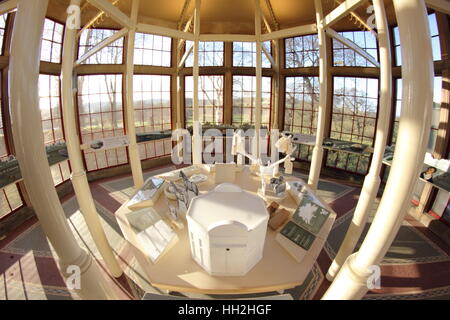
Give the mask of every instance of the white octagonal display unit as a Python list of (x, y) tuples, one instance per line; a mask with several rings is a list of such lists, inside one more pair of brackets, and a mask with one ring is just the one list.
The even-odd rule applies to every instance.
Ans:
[(262, 259), (269, 215), (266, 209), (264, 200), (257, 196), (243, 190), (239, 187), (230, 183), (222, 183), (206, 194), (195, 197), (190, 204), (187, 214), (187, 219), (192, 258), (211, 275), (224, 276), (243, 276)]

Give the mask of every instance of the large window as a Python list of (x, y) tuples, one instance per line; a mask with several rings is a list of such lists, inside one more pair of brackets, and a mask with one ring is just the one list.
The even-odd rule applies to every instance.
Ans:
[[(285, 112), (284, 129), (290, 132), (299, 133), (310, 135), (315, 135), (317, 127), (318, 108), (319, 100), (319, 81), (318, 77), (299, 77), (286, 77), (285, 106)], [(312, 152), (312, 147), (304, 145), (299, 145), (300, 147), (298, 157), (303, 160), (311, 160)]]
[(0, 55), (3, 55), (3, 45), (5, 33), (6, 28), (6, 24), (8, 15), (7, 13), (0, 15)]
[[(223, 123), (223, 86), (224, 76), (220, 75), (203, 75), (199, 77), (199, 96), (198, 100), (199, 106), (199, 122), (204, 123), (219, 124)], [(192, 107), (193, 101), (193, 77), (188, 75), (185, 79), (185, 112), (186, 124), (187, 126), (192, 125), (193, 119), (193, 111)]]
[[(334, 66), (371, 67), (376, 67), (365, 58), (354, 51), (337, 40), (333, 39), (333, 62)], [(377, 60), (377, 43), (376, 38), (371, 32), (367, 31), (354, 31), (350, 32), (344, 32), (338, 33), (348, 39), (352, 41), (369, 54)]]
[[(256, 43), (252, 42), (233, 42), (233, 67), (256, 67)], [(262, 53), (262, 68), (271, 68), (271, 64), (262, 49), (261, 55)], [(260, 45), (264, 46), (267, 51), (271, 52), (271, 48), (270, 41), (265, 41)]]
[[(224, 42), (205, 42), (199, 41), (199, 66), (223, 66), (224, 60)], [(193, 52), (191, 52), (187, 58), (185, 64), (186, 67), (193, 67)], [(193, 43), (192, 41), (186, 41), (186, 49), (192, 47)]]
[[(147, 133), (164, 130), (171, 130), (171, 76), (167, 75), (134, 75), (134, 109), (136, 133)], [(171, 139), (156, 140), (139, 144), (140, 156), (142, 160), (170, 154), (171, 150)]]
[(319, 52), (318, 35), (307, 35), (305, 36), (301, 36), (290, 38), (285, 39), (285, 64), (286, 68), (314, 67), (319, 65)]
[[(59, 76), (42, 74), (39, 77), (39, 89), (41, 118), (44, 136), (44, 143), (48, 145), (64, 140), (63, 131), (63, 127), (60, 100), (60, 81)], [(70, 177), (70, 170), (68, 160), (50, 166), (55, 186), (71, 178)]]
[[(232, 121), (233, 125), (254, 124), (255, 120), (256, 102), (256, 76), (235, 76), (233, 78), (233, 112)], [(262, 77), (262, 108), (261, 125), (264, 126), (269, 127), (270, 119), (271, 97), (271, 77)]]
[[(16, 183), (12, 183), (0, 189), (0, 218), (23, 206), (22, 198)], [(0, 161), (5, 160), (10, 156), (6, 141), (3, 119), (2, 109), (0, 104)]]
[(158, 66), (171, 67), (171, 38), (162, 36), (140, 33), (136, 33), (135, 39), (134, 60), (135, 65), (147, 65)]
[[(378, 104), (378, 79), (347, 77), (334, 77), (334, 89), (333, 106), (331, 124), (331, 138), (358, 143), (372, 145), (375, 134)], [(364, 174), (368, 171), (369, 157), (350, 153), (330, 151), (328, 153), (327, 166), (338, 168), (348, 171)]]
[(60, 101), (60, 83), (59, 76), (41, 74), (39, 77), (39, 85), (40, 107), (44, 138), (44, 144), (51, 144), (63, 140), (63, 134), (62, 119)]
[[(433, 95), (433, 100), (431, 124), (430, 133), (428, 142), (427, 147), (427, 152), (432, 153), (434, 150), (438, 132), (440, 120), (440, 113), (442, 94), (442, 76), (435, 76), (433, 86), (434, 90)], [(402, 79), (396, 79), (396, 92), (397, 90), (395, 109), (395, 116), (393, 125), (392, 142), (395, 145), (397, 137), (401, 111), (402, 91)]]
[[(96, 53), (90, 57), (82, 63), (89, 64), (123, 64), (123, 37), (122, 37), (106, 47)], [(116, 30), (104, 29), (85, 29), (82, 33), (80, 37), (79, 48), (79, 52), (78, 57), (82, 56), (96, 45), (107, 38), (111, 37), (114, 33), (118, 32)]]
[(54, 21), (49, 19), (45, 19), (42, 39), (41, 56), (41, 60), (54, 63), (60, 63), (61, 61), (62, 44), (64, 27), (63, 25)]
[[(428, 21), (430, 32), (431, 39), (432, 49), (433, 60), (436, 61), (441, 60), (441, 52), (439, 34), (437, 22), (435, 13), (428, 15)], [(395, 61), (397, 66), (401, 66), (402, 64), (401, 52), (400, 39), (399, 30), (398, 26), (393, 28), (394, 39)]]
[[(107, 75), (91, 75), (78, 77), (78, 107), (79, 119), (82, 143), (87, 143), (94, 140), (106, 137), (119, 136), (124, 136), (122, 101), (122, 75), (109, 74)], [(128, 159), (125, 147), (96, 152), (85, 151), (85, 159), (88, 171), (90, 171), (127, 163)]]

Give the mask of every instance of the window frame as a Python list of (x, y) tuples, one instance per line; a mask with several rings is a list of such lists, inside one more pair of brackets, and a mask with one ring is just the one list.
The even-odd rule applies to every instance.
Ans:
[(5, 23), (5, 27), (3, 30), (3, 37), (1, 42), (0, 55), (0, 56), (4, 56), (5, 54), (5, 46), (7, 43), (7, 39), (9, 39), (10, 27), (9, 29), (12, 19), (11, 13), (7, 12), (2, 15), (2, 16), (6, 15)]
[[(20, 186), (18, 181), (12, 183), (1, 188), (0, 191), (4, 194), (9, 210), (10, 211), (4, 214), (0, 213), (0, 222), (26, 206), (25, 200)], [(14, 154), (10, 151), (11, 147), (10, 142), (8, 139), (8, 133), (5, 129), (5, 123), (10, 122), (5, 114), (10, 111), (5, 112), (7, 106), (4, 102), (5, 97), (3, 91), (4, 85), (3, 83), (5, 70), (0, 70), (0, 108), (1, 124), (2, 124), (1, 128), (3, 132), (3, 139), (4, 139), (6, 155), (0, 158), (7, 157)], [(6, 188), (11, 185), (14, 185), (16, 189), (22, 204), (19, 206), (13, 209), (9, 200), (6, 194)]]
[[(355, 51), (341, 43), (342, 48), (335, 48), (334, 43), (339, 41), (331, 37), (331, 49), (330, 47), (331, 55), (331, 67), (344, 68), (378, 68), (374, 65), (372, 63)], [(335, 56), (334, 52), (338, 50), (343, 50), (343, 58), (345, 55), (345, 50), (350, 50), (354, 52), (355, 56), (355, 63), (356, 61), (356, 57), (366, 60), (366, 66), (349, 66), (345, 65), (345, 59), (342, 65), (336, 65)], [(375, 39), (376, 48), (365, 48), (359, 47), (362, 49), (368, 54), (370, 55), (379, 62), (380, 61), (379, 52), (379, 44), (376, 38)], [(338, 34), (351, 41), (354, 42), (354, 41), (345, 37), (342, 33), (348, 32), (352, 32), (353, 34), (357, 32), (365, 32), (364, 36), (364, 40), (366, 44), (366, 34), (370, 34), (370, 31), (358, 30), (346, 30), (342, 31), (339, 31)], [(376, 50), (377, 55), (378, 56), (374, 57), (365, 49)], [(394, 41), (391, 43), (394, 44)]]
[[(221, 74), (212, 73), (210, 74), (200, 74), (199, 77), (199, 86), (200, 84), (200, 78), (203, 76), (207, 77), (210, 76), (217, 76), (222, 77), (223, 81), (222, 94), (222, 119), (220, 123), (216, 123), (215, 125), (221, 125), (225, 123), (225, 81), (226, 77), (225, 73)], [(188, 76), (193, 78), (193, 75), (186, 75), (183, 77), (184, 89), (184, 97), (183, 95), (184, 103), (184, 126), (186, 127), (188, 126), (187, 111), (188, 110), (186, 102), (186, 85)], [(214, 104), (213, 109), (217, 108)], [(201, 106), (199, 104), (199, 110)], [(204, 106), (201, 107), (204, 108)], [(199, 92), (200, 94), (200, 89)], [(193, 96), (193, 91), (192, 94)]]
[[(125, 35), (115, 40), (114, 42), (103, 48), (94, 54), (84, 61), (81, 65), (88, 65), (92, 66), (96, 65), (103, 66), (108, 65), (119, 66), (125, 64), (125, 52), (126, 48), (125, 43)], [(111, 46), (119, 40), (122, 40), (122, 58), (120, 62), (111, 64), (112, 63), (87, 63), (88, 60), (94, 57), (103, 50)], [(86, 53), (80, 54), (80, 49), (88, 46), (84, 45), (81, 45), (81, 39), (82, 35), (81, 33), (76, 42), (76, 55), (75, 60), (79, 59)], [(93, 30), (109, 30), (115, 33), (120, 31), (120, 29), (110, 28), (90, 28)], [(104, 39), (94, 44), (85, 52), (87, 52), (94, 47), (100, 43)], [(84, 73), (78, 75), (89, 75), (91, 74)], [(101, 73), (104, 74), (112, 74), (110, 73)], [(86, 31), (90, 29), (85, 29)]]
[[(232, 41), (231, 44), (231, 67), (234, 68), (256, 68), (256, 46), (256, 42), (242, 41)], [(234, 43), (239, 43), (243, 44), (246, 43), (250, 43), (252, 46), (252, 51), (237, 51), (235, 52), (240, 52), (242, 54), (251, 52), (252, 56), (252, 65), (248, 66), (244, 65), (235, 65), (234, 56), (235, 51), (234, 47)], [(263, 49), (261, 49), (261, 62), (262, 60), (261, 67), (263, 69), (273, 69), (273, 66), (269, 59), (265, 56)], [(269, 40), (265, 40), (267, 41), (261, 42), (261, 47), (263, 46), (265, 42), (268, 42), (270, 46), (269, 47), (269, 53), (272, 54), (273, 50), (271, 41)], [(265, 58), (270, 65), (269, 67), (264, 67), (264, 58), (262, 57), (266, 57)], [(253, 51), (253, 45), (255, 45), (255, 51)], [(224, 49), (225, 51), (225, 47), (224, 45)], [(253, 65), (253, 61), (254, 63), (255, 65)]]
[[(168, 51), (164, 50), (164, 46), (162, 41), (162, 46), (161, 49), (147, 48), (142, 48), (136, 47), (136, 39), (134, 44), (133, 53), (133, 59), (134, 65), (138, 66), (153, 67), (172, 68), (172, 50), (173, 46), (174, 38), (166, 36), (162, 36), (154, 34), (142, 32), (135, 32), (144, 35), (144, 44), (145, 42), (145, 36), (149, 36), (153, 37), (157, 36), (161, 37), (164, 42), (164, 38), (168, 38), (170, 41), (170, 50)], [(161, 52), (161, 59), (165, 53), (169, 52), (169, 64), (168, 66), (164, 65), (148, 64), (137, 64), (136, 61), (136, 50), (142, 50), (142, 55), (146, 51), (150, 51), (152, 54), (152, 64), (153, 62), (153, 52), (156, 51)], [(125, 50), (125, 46), (124, 44), (123, 55), (123, 62), (125, 59), (124, 54)], [(164, 60), (162, 59), (161, 63)]]
[[(199, 41), (199, 68), (223, 68), (225, 65), (225, 42), (223, 41)], [(209, 43), (207, 42), (213, 43), (213, 47), (217, 43), (222, 43), (222, 64), (220, 65), (201, 65), (200, 62), (200, 57), (203, 52), (206, 56), (206, 53), (212, 53), (213, 55), (220, 52), (221, 51), (217, 51), (213, 50), (213, 51), (200, 50), (200, 43)], [(193, 65), (186, 65), (191, 55), (193, 60), (193, 48), (191, 52), (187, 57), (184, 63), (184, 68), (193, 68)], [(188, 45), (187, 47), (188, 42), (193, 42), (188, 40), (184, 42), (184, 51), (185, 53), (188, 49)]]
[[(63, 119), (62, 101), (61, 92), (62, 87), (60, 75), (57, 75), (45, 72), (39, 72), (39, 78), (41, 75), (49, 77), (49, 90), (50, 96), (45, 96), (45, 98), (49, 98), (50, 102), (52, 98), (56, 98), (51, 95), (51, 77), (57, 77), (58, 83), (58, 95), (59, 111), (60, 117), (54, 119), (51, 106), (50, 104), (50, 119), (42, 119), (41, 115), (41, 122), (50, 121), (52, 126), (52, 142), (46, 143), (44, 139), (44, 143), (46, 145), (53, 144), (65, 140), (65, 131)], [(58, 166), (59, 170), (59, 177), (62, 181), (58, 183), (55, 183), (55, 187), (60, 185), (71, 179), (70, 178), (71, 168), (69, 159), (56, 163), (49, 167), (52, 171), (52, 168)], [(54, 120), (59, 118), (61, 125), (61, 130), (62, 138), (58, 139), (55, 139), (54, 126)], [(70, 174), (66, 177), (64, 177), (62, 166), (65, 161)], [(39, 94), (39, 100), (41, 97)], [(53, 178), (55, 182), (55, 178), (53, 177)]]
[[(235, 124), (234, 119), (234, 89), (233, 91), (234, 83), (233, 78), (236, 77), (254, 77), (256, 81), (256, 75), (247, 73), (247, 74), (241, 73), (238, 74), (234, 73), (231, 76), (231, 125), (234, 126), (240, 126), (246, 123), (247, 122), (240, 122), (239, 124)], [(269, 75), (267, 76), (262, 76), (262, 78), (270, 78), (270, 93), (269, 114), (269, 118), (268, 122), (267, 127), (270, 131), (271, 126), (272, 116), (273, 98), (272, 100), (273, 94), (272, 90), (273, 88), (273, 76)], [(253, 118), (253, 109), (256, 109), (256, 106), (252, 106), (251, 108), (250, 106), (251, 114), (251, 118)], [(266, 124), (261, 121), (261, 126), (263, 126)], [(243, 114), (243, 110), (241, 110), (241, 117)], [(255, 91), (250, 91), (256, 93), (256, 89), (255, 87)], [(254, 125), (254, 123), (250, 122), (250, 124)], [(263, 109), (262, 107), (261, 105), (261, 109)]]
[[(353, 154), (341, 151), (334, 151), (326, 149), (324, 155), (325, 159), (324, 166), (333, 170), (339, 170), (347, 173), (351, 173), (357, 175), (365, 175), (368, 173), (371, 163), (373, 155), (371, 152), (368, 156), (362, 155), (353, 155)], [(370, 117), (368, 118), (375, 119), (374, 129), (374, 133), (371, 146), (375, 144), (376, 130), (378, 124), (380, 101), (380, 83), (378, 77), (364, 76), (354, 76), (332, 75), (333, 80), (331, 83), (331, 92), (332, 94), (331, 109), (329, 125), (328, 130), (330, 138), (332, 134), (334, 102), (335, 93), (334, 78), (346, 78), (373, 79), (378, 80), (377, 98), (377, 102), (376, 109), (377, 109), (375, 118)], [(339, 154), (346, 154), (345, 168), (339, 168), (336, 166), (332, 166), (328, 164), (328, 157), (330, 152), (333, 152), (337, 154), (335, 162), (336, 164), (338, 160)], [(354, 156), (358, 158), (355, 171), (348, 170), (348, 164), (350, 156)], [(359, 166), (362, 157), (368, 157), (368, 163), (366, 171), (363, 173), (358, 171)], [(352, 121), (352, 132), (353, 132), (354, 120)], [(367, 117), (364, 114), (364, 124)], [(363, 134), (361, 138), (367, 138)], [(349, 135), (354, 136), (353, 133), (349, 133)], [(347, 141), (349, 140), (339, 139), (338, 140)], [(367, 93), (364, 97), (367, 99)], [(353, 99), (358, 96), (352, 96)], [(342, 118), (344, 117), (344, 113), (342, 113)], [(342, 125), (340, 133), (342, 134)], [(360, 142), (354, 142), (357, 143), (362, 143)], [(345, 94), (342, 96), (345, 97)], [(344, 84), (345, 87), (345, 81)]]
[[(299, 38), (303, 39), (303, 37), (310, 36), (317, 36), (317, 33), (311, 33), (313, 34), (308, 34), (295, 36), (284, 38), (283, 37), (284, 65), (284, 69), (288, 69), (286, 70), (293, 69), (312, 68), (318, 68), (319, 66), (320, 65), (314, 66), (309, 66), (291, 67), (287, 66), (287, 57), (288, 53), (294, 53), (297, 51), (287, 51), (287, 46), (286, 44), (287, 40), (292, 39), (293, 42), (295, 38)], [(317, 50), (306, 50), (307, 52), (311, 52), (316, 51), (319, 56), (319, 51), (320, 49), (318, 45)], [(299, 52), (303, 53), (305, 50), (303, 50)]]
[[(166, 149), (166, 141), (169, 139), (159, 139), (157, 140), (149, 141), (138, 143), (139, 152), (141, 161), (152, 159), (165, 156), (170, 155), (170, 148), (169, 153)], [(168, 107), (170, 115), (169, 120), (170, 126), (170, 130), (173, 130), (172, 113), (172, 75), (166, 74), (134, 74), (134, 76), (143, 76), (143, 77), (148, 76), (168, 77), (170, 86), (169, 91), (169, 107)], [(148, 108), (144, 108), (143, 100), (141, 100), (140, 108), (136, 109), (135, 105), (137, 101), (133, 99), (133, 114), (134, 118), (135, 130), (136, 130), (142, 126), (136, 127), (136, 122), (135, 111), (142, 111), (142, 114), (145, 109), (152, 110), (152, 107)], [(164, 151), (162, 155), (156, 155), (156, 142), (162, 142)], [(151, 143), (154, 149), (154, 156), (151, 156), (152, 152), (147, 149)], [(135, 90), (136, 86), (133, 84), (133, 96), (136, 92)], [(163, 112), (164, 107), (157, 107)], [(158, 131), (169, 130), (167, 129), (156, 130)], [(137, 92), (143, 93), (144, 91), (141, 90)], [(144, 158), (141, 154), (145, 153)], [(144, 115), (142, 115), (142, 119), (144, 119)], [(135, 83), (134, 77), (133, 78), (133, 82)], [(164, 123), (160, 125), (163, 127)], [(150, 92), (149, 90), (144, 92)], [(171, 142), (170, 138), (168, 142)], [(144, 129), (144, 133), (146, 132)]]
[[(319, 77), (318, 75), (314, 76), (294, 75), (284, 76), (284, 97), (283, 102), (284, 104), (283, 131), (287, 131), (294, 133), (298, 133), (294, 130), (299, 128), (299, 133), (303, 134), (312, 135), (316, 135), (316, 133), (313, 134), (312, 132), (317, 131), (317, 124), (315, 128), (312, 122), (310, 127), (305, 127), (305, 129), (309, 129), (309, 133), (304, 133), (303, 130), (304, 129), (303, 124), (304, 102), (305, 102), (304, 95), (307, 94), (312, 97), (315, 93), (307, 93), (303, 90), (300, 94), (303, 96), (302, 101), (302, 109), (295, 109), (296, 95), (297, 93), (294, 89), (293, 96), (293, 106), (290, 108), (287, 107), (287, 78), (301, 78), (304, 82), (303, 78), (308, 78), (317, 79), (318, 99), (320, 96), (320, 88)], [(297, 156), (296, 159), (303, 161), (310, 162), (310, 158), (312, 157), (313, 146), (302, 145), (300, 144), (296, 152)], [(300, 125), (288, 124), (291, 128), (288, 130), (286, 120), (286, 110), (288, 109), (292, 110), (293, 115), (292, 118), (292, 122), (296, 121), (295, 120), (295, 110), (300, 110), (302, 113)], [(316, 105), (312, 99), (312, 106), (311, 110), (305, 110), (310, 111), (312, 115), (312, 119), (318, 119), (318, 113), (319, 101)], [(302, 150), (307, 149), (307, 154), (306, 159), (301, 157)]]
[[(55, 25), (53, 28), (52, 40), (44, 39), (43, 36), (41, 40), (42, 42), (47, 41), (51, 42), (51, 57), (53, 57), (53, 43), (57, 43), (60, 44), (58, 42), (54, 41), (54, 35), (56, 23), (62, 25), (62, 30), (61, 41), (60, 45), (61, 45), (60, 53), (58, 58), (58, 62), (54, 62), (45, 60), (42, 60), (42, 56), (40, 57), (40, 61), (45, 62), (57, 64), (61, 64), (62, 62), (62, 58), (64, 42), (65, 35), (66, 29), (65, 23), (53, 18), (50, 18), (46, 16), (44, 20), (49, 20), (53, 22)], [(43, 47), (41, 44), (41, 51)]]
[[(77, 124), (77, 128), (79, 135), (79, 139), (80, 145), (84, 144), (83, 141), (83, 136), (81, 128), (80, 107), (79, 101), (80, 95), (80, 91), (78, 85), (79, 81), (79, 77), (90, 76), (100, 76), (111, 75), (120, 76), (122, 81), (120, 81), (121, 85), (121, 91), (122, 115), (122, 119), (124, 136), (126, 136), (125, 114), (124, 111), (125, 100), (124, 93), (124, 73), (103, 73), (99, 74), (95, 73), (85, 73), (77, 75), (77, 98), (75, 104), (76, 110)], [(96, 169), (89, 170), (87, 163), (86, 157), (86, 153), (87, 152), (83, 151), (83, 160), (84, 166), (87, 172), (94, 172), (111, 168), (119, 167), (125, 165), (129, 164), (130, 159), (129, 158), (128, 150), (128, 146), (125, 147), (126, 162), (122, 163), (118, 163), (114, 165), (108, 165), (99, 169), (97, 157), (93, 151), (94, 156), (96, 165)], [(117, 152), (117, 148), (114, 149), (104, 150), (105, 154), (105, 158), (107, 161), (107, 151), (114, 150), (117, 161), (119, 158)], [(89, 133), (92, 135), (92, 131)], [(91, 122), (91, 117), (90, 118), (90, 124)], [(89, 117), (91, 114), (89, 112)], [(108, 161), (105, 162), (108, 164)], [(103, 129), (101, 132), (103, 133)]]

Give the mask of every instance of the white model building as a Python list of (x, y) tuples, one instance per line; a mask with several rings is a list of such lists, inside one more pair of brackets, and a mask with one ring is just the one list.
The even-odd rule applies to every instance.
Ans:
[(267, 226), (269, 216), (263, 200), (259, 197), (243, 190), (239, 187), (230, 183), (223, 183), (207, 194), (198, 196), (192, 200), (187, 214), (188, 228), (192, 257), (199, 264), (211, 275), (226, 276), (239, 276), (244, 275), (257, 264), (262, 257)]

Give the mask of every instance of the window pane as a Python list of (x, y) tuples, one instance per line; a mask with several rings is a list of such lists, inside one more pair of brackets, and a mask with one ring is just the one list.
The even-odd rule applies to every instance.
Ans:
[(285, 61), (286, 68), (310, 67), (319, 65), (319, 54), (318, 35), (307, 35), (291, 38), (285, 39), (285, 55), (286, 63)]
[[(79, 113), (84, 112), (83, 117), (80, 117), (80, 129), (82, 133), (82, 143), (87, 143), (93, 140), (100, 139), (105, 137), (120, 136), (124, 136), (123, 123), (122, 100), (122, 75), (110, 74), (106, 75), (90, 75), (78, 77), (78, 109)], [(121, 150), (126, 148), (119, 148), (111, 151), (88, 152), (84, 152), (89, 171), (120, 164), (126, 163), (127, 159), (118, 159), (118, 155)]]
[[(171, 129), (171, 103), (170, 99), (171, 81), (171, 77), (167, 75), (134, 75), (134, 98), (135, 120), (136, 133), (148, 133), (158, 131)], [(156, 157), (152, 148), (153, 142), (140, 143), (140, 148), (141, 160)], [(170, 148), (164, 155), (170, 154)]]
[[(122, 64), (123, 60), (123, 37), (114, 42), (93, 55), (83, 62), (83, 64)], [(80, 37), (79, 48), (79, 58), (86, 53), (96, 45), (115, 34), (118, 30), (102, 29), (84, 29)]]
[[(233, 66), (238, 67), (256, 67), (256, 42), (233, 42)], [(261, 51), (262, 58), (262, 68), (271, 68), (271, 63), (267, 58), (263, 50)], [(270, 41), (266, 41), (261, 44), (271, 53), (271, 48)]]
[[(60, 102), (60, 80), (59, 76), (40, 74), (39, 77), (39, 90), (40, 102), (41, 116), (44, 138), (44, 144), (50, 145), (64, 140), (63, 131), (62, 114)], [(55, 186), (67, 180), (69, 176), (63, 176), (60, 171), (60, 163), (51, 166), (51, 171)]]
[[(0, 218), (19, 208), (23, 206), (23, 202), (16, 183), (14, 183), (0, 189)], [(2, 112), (1, 105), (0, 106), (0, 160), (6, 160), (11, 154), (8, 149), (6, 137), (4, 128)], [(0, 84), (1, 87), (1, 81)]]
[(64, 27), (63, 25), (47, 18), (46, 18), (44, 23), (44, 27), (42, 39), (41, 56), (41, 61), (45, 61), (55, 63), (61, 63), (62, 36)]
[[(206, 76), (199, 76), (199, 84), (198, 88), (199, 92), (198, 102), (199, 106), (199, 119), (200, 123), (223, 124), (223, 88), (224, 76), (220, 75), (215, 76), (211, 75)], [(193, 119), (192, 101), (193, 99), (193, 77), (188, 75), (185, 79), (186, 86), (185, 93), (186, 106), (185, 111), (186, 127), (192, 125)]]
[[(224, 56), (223, 46), (223, 42), (199, 42), (199, 66), (223, 66)], [(186, 67), (193, 67), (193, 49), (184, 63)], [(186, 41), (186, 51), (193, 46), (193, 41)]]
[(0, 55), (3, 55), (3, 43), (5, 32), (6, 27), (6, 23), (8, 15), (7, 13), (0, 15)]
[(136, 33), (135, 45), (134, 54), (134, 63), (137, 65), (148, 65), (170, 67), (171, 65), (171, 43), (172, 39), (168, 37), (159, 36), (148, 34), (140, 33)]
[[(346, 77), (334, 77), (333, 106), (330, 136), (335, 139), (371, 145), (373, 144), (376, 130), (375, 125), (376, 124), (378, 99), (378, 79)], [(347, 154), (343, 152), (336, 152), (328, 151), (327, 166), (333, 167), (361, 174), (366, 174), (369, 166), (369, 162), (367, 157), (353, 154)]]
[[(351, 49), (345, 45), (334, 39), (333, 40), (333, 65), (336, 66), (368, 67), (376, 67), (371, 62)], [(378, 60), (377, 55), (377, 42), (375, 36), (369, 31), (353, 31), (349, 32), (340, 32), (339, 34), (344, 37), (353, 42), (369, 54), (376, 60)]]
[[(256, 80), (256, 76), (233, 76), (233, 115), (232, 124), (237, 126), (248, 123), (253, 124), (255, 120)], [(261, 126), (269, 127), (271, 103), (270, 104), (271, 96), (271, 77), (262, 77), (262, 113)]]

